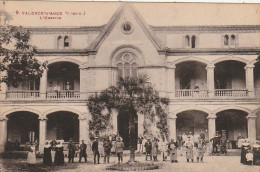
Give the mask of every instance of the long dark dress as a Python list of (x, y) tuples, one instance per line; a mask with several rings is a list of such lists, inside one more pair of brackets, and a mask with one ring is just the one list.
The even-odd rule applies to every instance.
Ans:
[(55, 148), (56, 154), (55, 152), (54, 164), (57, 165), (64, 165), (64, 159), (63, 146), (59, 146)]
[(52, 147), (51, 146), (49, 147), (44, 147), (44, 151), (43, 164), (49, 166), (53, 165), (52, 164), (52, 160), (51, 153)]

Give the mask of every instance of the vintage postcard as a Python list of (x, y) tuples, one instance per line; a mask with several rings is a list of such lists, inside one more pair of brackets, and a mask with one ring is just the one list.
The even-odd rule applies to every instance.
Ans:
[(152, 170), (156, 171), (197, 172), (215, 171), (232, 172), (260, 172), (260, 35), (260, 4), (175, 3), (91, 2), (12, 1), (11, 1), (0, 1), (0, 62), (0, 90), (0, 171), (113, 171), (143, 171)]

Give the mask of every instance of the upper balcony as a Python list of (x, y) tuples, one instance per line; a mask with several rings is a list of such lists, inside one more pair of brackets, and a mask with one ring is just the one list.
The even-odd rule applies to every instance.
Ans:
[[(236, 61), (229, 60), (219, 62), (212, 66), (207, 65), (201, 62), (193, 61), (187, 61), (176, 64), (176, 68), (174, 68), (174, 80), (170, 81), (175, 83), (174, 90), (170, 92), (173, 93), (171, 99), (203, 99), (207, 100), (222, 99), (255, 99), (256, 97), (260, 97), (260, 64), (251, 65)], [(79, 100), (85, 100), (88, 94), (84, 89), (80, 89), (80, 85), (84, 85), (83, 84), (81, 79), (85, 76), (80, 76), (80, 70), (78, 65), (70, 62), (59, 62), (48, 65), (48, 71), (44, 73), (41, 79), (34, 81), (26, 81), (20, 84), (17, 88), (9, 87), (4, 96), (4, 100)]]

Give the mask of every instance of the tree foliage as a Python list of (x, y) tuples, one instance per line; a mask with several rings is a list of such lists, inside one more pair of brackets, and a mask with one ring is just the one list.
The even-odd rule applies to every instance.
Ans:
[(41, 77), (43, 72), (46, 67), (46, 63), (40, 63), (34, 56), (36, 52), (36, 47), (32, 46), (29, 42), (30, 38), (30, 32), (22, 27), (10, 26), (0, 26), (0, 58), (1, 56), (0, 70), (2, 72), (6, 72), (6, 75), (1, 77), (0, 82), (5, 82), (9, 86), (18, 86), (19, 83), (27, 79), (33, 80)]
[[(124, 78), (120, 77), (116, 85), (117, 86), (111, 86), (100, 93), (92, 96), (88, 100), (87, 105), (92, 116), (92, 118), (90, 121), (90, 129), (96, 131), (100, 131), (105, 130), (108, 125), (109, 127), (111, 112), (112, 109), (123, 110), (130, 109), (137, 113), (138, 112), (144, 114), (144, 118), (156, 123), (156, 125), (161, 132), (161, 134), (167, 133), (167, 115), (165, 109), (168, 104), (169, 100), (167, 98), (163, 98), (159, 97), (159, 94), (148, 81), (149, 79), (147, 75), (141, 75), (137, 78), (129, 77)], [(146, 123), (145, 128), (145, 132), (149, 132), (148, 128), (149, 124)], [(103, 109), (107, 109), (107, 113), (102, 113)]]

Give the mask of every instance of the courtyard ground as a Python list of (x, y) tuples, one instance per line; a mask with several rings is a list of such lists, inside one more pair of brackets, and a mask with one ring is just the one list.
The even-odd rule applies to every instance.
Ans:
[[(169, 161), (163, 162), (161, 157), (159, 155), (159, 162), (154, 162), (160, 164), (160, 169), (154, 170), (157, 171), (168, 172), (172, 171), (177, 172), (213, 172), (217, 171), (224, 172), (260, 172), (260, 166), (256, 166), (244, 165), (240, 163), (240, 156), (205, 156), (203, 163), (187, 163), (184, 156), (178, 156), (178, 163), (170, 163)], [(37, 163), (35, 167), (27, 167), (26, 159), (0, 159), (0, 169), (3, 171), (10, 171), (18, 172), (22, 171), (37, 172), (48, 172), (52, 171), (65, 172), (91, 172), (108, 171), (104, 169), (109, 165), (115, 164), (117, 161), (117, 157), (112, 156), (109, 164), (103, 164), (103, 156), (100, 159), (101, 164), (95, 165), (93, 163), (93, 157), (89, 157), (87, 163), (78, 163), (78, 158), (74, 158), (76, 163), (70, 164), (67, 163), (68, 158), (65, 158), (65, 166), (57, 167), (58, 166), (47, 167), (42, 166), (42, 159), (37, 159)], [(138, 161), (144, 162), (146, 156), (142, 155), (143, 156), (137, 156), (136, 159)], [(124, 159), (125, 162), (130, 158), (126, 155)], [(150, 160), (146, 162), (151, 163)]]

